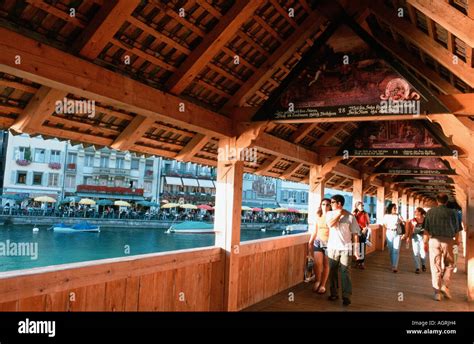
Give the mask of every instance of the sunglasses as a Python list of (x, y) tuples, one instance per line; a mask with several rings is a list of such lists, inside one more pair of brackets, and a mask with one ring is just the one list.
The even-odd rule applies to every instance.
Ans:
[(330, 206), (330, 203), (322, 203), (322, 206)]

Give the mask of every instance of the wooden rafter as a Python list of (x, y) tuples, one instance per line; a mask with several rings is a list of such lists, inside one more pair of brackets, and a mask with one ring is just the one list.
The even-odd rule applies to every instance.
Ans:
[(291, 142), (298, 143), (301, 141), (315, 128), (316, 124), (314, 123), (304, 123), (293, 133), (290, 139)]
[(107, 1), (106, 3), (94, 17), (88, 26), (84, 30), (74, 43), (73, 47), (80, 55), (94, 60), (111, 40), (127, 18), (129, 17), (140, 2), (140, 0), (130, 0), (122, 1)]
[(175, 158), (177, 160), (181, 160), (185, 161), (188, 160), (203, 148), (208, 142), (210, 138), (209, 136), (200, 134), (196, 134), (186, 145), (178, 154)]
[(256, 169), (254, 173), (258, 175), (261, 175), (266, 173), (270, 171), (273, 167), (280, 159), (280, 157), (276, 156), (269, 156), (271, 157), (267, 157), (263, 163)]
[(136, 116), (114, 141), (111, 147), (118, 150), (128, 150), (134, 145), (137, 140), (141, 138), (154, 122), (154, 120), (150, 117), (140, 116)]
[(443, 95), (439, 96), (440, 100), (447, 106), (452, 113), (457, 115), (472, 116), (474, 115), (474, 92), (469, 94), (457, 94)]
[(50, 5), (42, 0), (26, 0), (26, 2), (40, 9), (61, 19), (65, 21), (81, 28), (85, 28), (88, 24), (83, 20), (75, 16), (71, 16), (67, 13), (63, 11), (52, 5)]
[(55, 110), (57, 101), (62, 101), (67, 94), (65, 91), (54, 89), (44, 86), (42, 86), (30, 101), (11, 128), (18, 132), (32, 133), (39, 128), (48, 117), (52, 115)]
[(225, 105), (226, 108), (230, 108), (244, 105), (247, 98), (256, 92), (267, 79), (271, 78), (275, 71), (289, 59), (297, 48), (301, 46), (306, 40), (314, 34), (314, 28), (318, 28), (324, 21), (323, 17), (318, 13), (312, 12), (305, 20), (298, 29), (293, 32), (286, 40), (247, 81), (234, 95)]
[(395, 11), (390, 12), (382, 5), (371, 2), (369, 6), (370, 11), (380, 20), (386, 23), (406, 39), (414, 44), (420, 49), (426, 52), (446, 68), (465, 82), (472, 87), (474, 87), (474, 74), (471, 67), (463, 61), (459, 59), (457, 64), (453, 63), (452, 53), (439, 45), (421, 31), (417, 29), (411, 24), (402, 18), (397, 17)]
[(224, 15), (214, 29), (205, 36), (203, 40), (197, 48), (192, 52), (181, 66), (177, 72), (173, 74), (167, 84), (168, 89), (175, 94), (181, 94), (187, 86), (191, 83), (198, 74), (214, 57), (224, 46), (229, 40), (239, 29), (243, 24), (264, 1), (258, 0), (256, 1), (239, 1)]
[(280, 178), (284, 179), (288, 179), (291, 178), (294, 173), (300, 169), (303, 164), (304, 163), (298, 162), (294, 162), (281, 174)]
[[(116, 73), (46, 45), (38, 45), (36, 41), (4, 28), (0, 28), (0, 71), (36, 82), (46, 86), (63, 90), (78, 96), (98, 101), (121, 109), (148, 117), (174, 125), (179, 126), (205, 134), (209, 134), (215, 137), (232, 136), (233, 130), (232, 121), (224, 116), (218, 114), (172, 95), (168, 94)], [(24, 62), (20, 65), (15, 64), (15, 57), (21, 53)]]

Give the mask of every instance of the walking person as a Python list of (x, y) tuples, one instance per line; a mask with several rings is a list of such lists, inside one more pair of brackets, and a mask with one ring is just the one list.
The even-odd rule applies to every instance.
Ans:
[(360, 256), (360, 259), (357, 260), (356, 265), (359, 269), (365, 269), (365, 266), (366, 242), (369, 231), (369, 227), (370, 221), (368, 213), (364, 209), (364, 205), (362, 201), (357, 201), (353, 213), (355, 217), (360, 228), (359, 243), (358, 247)]
[(402, 239), (403, 233), (403, 221), (402, 217), (398, 214), (396, 205), (392, 203), (386, 207), (386, 212), (383, 218), (383, 225), (386, 232), (386, 238), (390, 257), (392, 272), (397, 273), (398, 271), (398, 267), (400, 248), (400, 244)]
[(448, 196), (445, 194), (439, 194), (436, 199), (438, 206), (430, 209), (427, 213), (425, 219), (425, 230), (428, 234), (425, 238), (425, 245), (428, 244), (429, 248), (430, 264), (432, 281), (432, 285), (434, 290), (434, 300), (440, 301), (442, 293), (446, 299), (451, 299), (451, 294), (449, 290), (450, 280), (454, 267), (453, 246), (458, 244), (459, 240), (459, 234), (461, 227), (455, 210), (447, 208)]
[[(327, 253), (329, 261), (329, 270), (330, 292), (329, 300), (334, 300), (338, 299), (338, 292), (337, 288), (338, 284), (339, 270), (341, 271), (341, 277), (343, 305), (347, 306), (351, 304), (352, 287), (351, 276), (351, 262), (353, 251), (353, 244), (358, 245), (358, 237), (360, 230), (355, 217), (349, 212), (343, 209), (345, 201), (344, 197), (340, 195), (335, 195), (331, 197), (331, 204), (332, 210), (327, 213), (326, 217), (326, 221), (329, 228), (329, 233), (327, 249)], [(359, 259), (359, 252), (355, 252), (356, 259)]]
[(424, 209), (420, 207), (415, 209), (414, 216), (415, 217), (406, 223), (406, 239), (408, 242), (411, 238), (413, 252), (413, 256), (415, 264), (415, 273), (418, 274), (420, 273), (420, 268), (424, 273), (426, 270), (426, 251), (424, 245), (424, 221), (426, 213)]
[(313, 287), (313, 291), (323, 295), (326, 291), (326, 283), (328, 279), (329, 271), (329, 262), (326, 254), (329, 235), (329, 229), (326, 222), (326, 216), (331, 208), (331, 199), (324, 198), (321, 202), (320, 206), (317, 212), (316, 230), (312, 234), (309, 243), (309, 249), (314, 251), (314, 263), (315, 283)]

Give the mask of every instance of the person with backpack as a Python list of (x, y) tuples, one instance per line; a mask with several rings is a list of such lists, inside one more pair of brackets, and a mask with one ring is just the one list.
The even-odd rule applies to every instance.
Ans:
[(396, 205), (392, 203), (387, 206), (385, 214), (383, 218), (383, 225), (386, 232), (386, 239), (390, 257), (391, 265), (393, 273), (398, 273), (398, 266), (400, 250), (400, 246), (404, 230), (402, 217), (398, 214)]

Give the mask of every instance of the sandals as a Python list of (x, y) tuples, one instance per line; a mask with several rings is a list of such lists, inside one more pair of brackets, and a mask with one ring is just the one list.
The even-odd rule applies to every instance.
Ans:
[(319, 288), (317, 292), (319, 294), (324, 294), (326, 292), (326, 288), (323, 286), (319, 287)]

